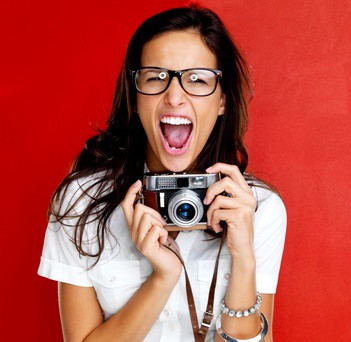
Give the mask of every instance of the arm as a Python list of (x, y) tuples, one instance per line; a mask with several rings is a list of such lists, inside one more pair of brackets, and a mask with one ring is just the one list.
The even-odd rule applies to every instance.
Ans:
[[(241, 264), (237, 261), (233, 261), (233, 265), (236, 265), (232, 269), (231, 276), (229, 283), (225, 300), (226, 305), (230, 308), (247, 309), (251, 307), (256, 302), (256, 290), (255, 267), (255, 261), (250, 261), (242, 262)], [(256, 312), (255, 314), (242, 318), (229, 317), (228, 315), (222, 315), (222, 327), (229, 335), (239, 339), (247, 339), (251, 338), (259, 333), (261, 320), (259, 314)], [(262, 294), (262, 303), (259, 310), (266, 316), (269, 326), (267, 334), (263, 341), (266, 342), (273, 342), (272, 330), (274, 298), (274, 294)], [(214, 341), (219, 342), (222, 340), (217, 333)]]
[(141, 341), (147, 334), (160, 314), (170, 295), (176, 283), (172, 282), (167, 282), (159, 278), (153, 273), (134, 295), (131, 299), (125, 306), (106, 321), (104, 323), (100, 307), (96, 297), (95, 290), (91, 287), (81, 287), (59, 282), (59, 304), (63, 335), (65, 341), (71, 342), (80, 341)]
[[(256, 302), (256, 262), (254, 244), (254, 230), (255, 210), (257, 202), (253, 192), (236, 166), (218, 163), (205, 171), (210, 172), (220, 172), (228, 176), (213, 185), (208, 189), (205, 200), (205, 204), (211, 203), (207, 215), (207, 220), (216, 232), (220, 232), (220, 222), (224, 220), (227, 224), (227, 245), (232, 257), (232, 270), (225, 300), (227, 307), (237, 310), (250, 308)], [(222, 315), (222, 328), (228, 335), (240, 339), (248, 339), (254, 337), (259, 333), (261, 320), (258, 311), (256, 313), (247, 317), (236, 318), (226, 315)], [(269, 325), (264, 341), (267, 342), (272, 342), (272, 319), (273, 315), (274, 295), (262, 295), (262, 302), (260, 310), (266, 317)], [(222, 341), (221, 337), (216, 333), (216, 341)], [(221, 195), (224, 191), (229, 194), (229, 198)], [(273, 242), (269, 241), (271, 248), (273, 248)]]
[(133, 205), (141, 183), (137, 181), (128, 191), (121, 205), (124, 211), (133, 242), (144, 256), (149, 260), (154, 270), (152, 274), (133, 296), (127, 304), (104, 323), (100, 308), (93, 288), (84, 288), (62, 283), (59, 286), (59, 299), (63, 334), (66, 341), (140, 341), (144, 339), (160, 314), (180, 276), (182, 268), (180, 261), (173, 253), (163, 246), (167, 240), (168, 232), (162, 227), (166, 224), (158, 212), (141, 204)]

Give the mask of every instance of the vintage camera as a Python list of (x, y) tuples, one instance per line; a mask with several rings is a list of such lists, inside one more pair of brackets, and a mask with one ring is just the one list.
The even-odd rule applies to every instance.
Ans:
[[(208, 205), (204, 205), (203, 200), (205, 198), (208, 187), (221, 179), (221, 174), (209, 174), (198, 171), (190, 171), (192, 172), (171, 173), (173, 172), (163, 173), (145, 173), (143, 180), (143, 186), (144, 204), (158, 211), (167, 223), (167, 230), (184, 230), (196, 226), (200, 229), (206, 229), (207, 225), (207, 218), (206, 216)], [(182, 229), (177, 229), (179, 227)]]

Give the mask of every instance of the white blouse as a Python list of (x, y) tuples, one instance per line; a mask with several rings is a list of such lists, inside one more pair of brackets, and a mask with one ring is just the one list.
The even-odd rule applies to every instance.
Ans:
[[(73, 229), (58, 223), (48, 223), (38, 274), (49, 279), (85, 287), (94, 287), (99, 302), (106, 320), (123, 307), (153, 271), (149, 262), (138, 250), (131, 239), (122, 208), (118, 206), (110, 217), (109, 226), (117, 241), (109, 235), (100, 262), (90, 270), (86, 269), (95, 262), (91, 258), (80, 256), (70, 239), (73, 235)], [(270, 190), (252, 187), (259, 204), (255, 214), (254, 233), (254, 243), (256, 263), (256, 280), (257, 290), (262, 293), (275, 293), (276, 289), (285, 240), (287, 219), (285, 207), (281, 198)], [(215, 262), (218, 251), (220, 239), (209, 240), (210, 236), (199, 230), (180, 232), (176, 240), (185, 263), (192, 287), (199, 322), (201, 322), (206, 305)], [(193, 335), (187, 303), (184, 270), (163, 310), (144, 341), (193, 341)], [(220, 311), (220, 302), (225, 296), (231, 269), (231, 256), (225, 244), (220, 257), (217, 281), (215, 293), (214, 316), (206, 341), (213, 341), (215, 332), (215, 319)], [(85, 243), (84, 248), (91, 252), (97, 252), (96, 233), (96, 222), (87, 223), (84, 235)], [(66, 205), (81, 194), (78, 182), (70, 185), (65, 200)], [(83, 210), (86, 201), (82, 201), (77, 209), (77, 214)], [(76, 219), (64, 222), (73, 225)], [(95, 179), (91, 177), (88, 181), (84, 186)]]

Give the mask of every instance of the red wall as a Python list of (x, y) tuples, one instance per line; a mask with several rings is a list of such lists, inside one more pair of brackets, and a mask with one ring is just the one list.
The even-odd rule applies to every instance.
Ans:
[[(349, 230), (351, 221), (348, 190), (351, 186), (350, 130), (351, 82), (351, 11), (348, 1), (302, 0), (270, 1), (211, 0), (202, 2), (219, 13), (243, 50), (251, 66), (255, 88), (255, 96), (250, 108), (251, 118), (247, 141), (250, 158), (250, 168), (279, 187), (288, 211), (288, 231), (275, 304), (274, 341), (350, 341), (351, 291), (349, 263), (351, 259)], [(144, 18), (166, 8), (187, 3), (183, 1), (126, 2), (121, 8), (117, 1), (38, 1), (14, 1), (0, 7), (1, 57), (0, 70), (2, 171), (2, 253), (3, 259), (1, 289), (2, 341), (7, 333), (11, 340), (62, 341), (56, 295), (56, 283), (36, 276), (46, 225), (46, 209), (50, 196), (66, 172), (69, 163), (92, 133), (90, 126), (103, 125), (110, 108), (115, 82), (128, 40), (132, 33)]]

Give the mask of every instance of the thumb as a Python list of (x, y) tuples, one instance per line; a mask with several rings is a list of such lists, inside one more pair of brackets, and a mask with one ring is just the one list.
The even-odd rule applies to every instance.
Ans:
[(137, 180), (136, 182), (131, 185), (126, 194), (124, 199), (122, 200), (121, 205), (121, 206), (123, 210), (129, 227), (131, 226), (133, 218), (134, 210), (134, 202), (136, 198), (136, 196), (140, 189), (142, 185), (141, 181)]

